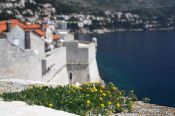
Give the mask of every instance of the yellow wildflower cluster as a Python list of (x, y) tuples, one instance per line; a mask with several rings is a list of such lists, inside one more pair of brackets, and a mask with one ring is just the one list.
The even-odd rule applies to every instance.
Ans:
[(121, 106), (118, 102), (116, 105), (117, 108), (120, 108)]
[(104, 104), (100, 104), (100, 105), (103, 109), (105, 106)]
[(117, 88), (116, 87), (112, 87), (112, 90), (117, 90)]
[(13, 93), (16, 95), (0, 95), (4, 98), (9, 98), (7, 97), (12, 96), (16, 97), (12, 100), (21, 100), (21, 99), (27, 102), (31, 102), (32, 104), (41, 105), (52, 108), (69, 112), (75, 113), (79, 115), (84, 115), (88, 112), (92, 113), (93, 116), (93, 114), (106, 115), (112, 115), (113, 112), (121, 112), (126, 110), (127, 111), (131, 110), (132, 104), (132, 99), (125, 97), (116, 86), (112, 84), (108, 84), (105, 86), (99, 83), (85, 83), (79, 86), (70, 85), (64, 86), (58, 86), (54, 88), (46, 86), (42, 87), (37, 86), (31, 87), (28, 89), (18, 93)]
[(91, 92), (94, 93), (92, 92), (97, 92), (97, 89), (94, 87), (90, 89)]
[(106, 94), (104, 93), (103, 92), (102, 96), (106, 97)]
[(53, 106), (53, 104), (48, 104), (48, 107), (52, 108)]
[(98, 100), (103, 101), (103, 98), (101, 97), (98, 98), (100, 99)]
[(87, 105), (88, 105), (92, 102), (89, 100), (86, 101)]
[(106, 103), (109, 105), (113, 104), (109, 101)]
[(103, 89), (106, 87), (102, 85), (101, 84), (100, 88)]

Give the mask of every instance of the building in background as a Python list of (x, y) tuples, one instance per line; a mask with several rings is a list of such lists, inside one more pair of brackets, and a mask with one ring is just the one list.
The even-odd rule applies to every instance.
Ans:
[(4, 21), (0, 21), (0, 68), (1, 66), (0, 75), (0, 79), (17, 79), (37, 81), (46, 82), (51, 84), (62, 85), (81, 83), (88, 82), (101, 82), (96, 61), (96, 44), (93, 42), (80, 42), (74, 40), (74, 35), (69, 32), (69, 30), (64, 30), (67, 28), (61, 29), (55, 29), (53, 23), (49, 24), (34, 24), (22, 22), (18, 20), (12, 20)]

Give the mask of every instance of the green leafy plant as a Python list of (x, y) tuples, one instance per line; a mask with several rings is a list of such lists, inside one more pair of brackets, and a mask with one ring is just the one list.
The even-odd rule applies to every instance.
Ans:
[(117, 88), (114, 84), (110, 83), (105, 86), (101, 84), (97, 83), (85, 83), (80, 86), (74, 86), (70, 85), (64, 86), (58, 86), (54, 88), (46, 86), (32, 86), (25, 90), (21, 92), (11, 93), (4, 93), (0, 96), (6, 101), (24, 101), (29, 104), (33, 104), (40, 105), (52, 108), (57, 110), (61, 110), (80, 115), (100, 115), (98, 114), (105, 115), (111, 115), (112, 113), (116, 113), (124, 111), (130, 112), (132, 108), (132, 102), (133, 104), (132, 98), (127, 97), (123, 96), (122, 92)]

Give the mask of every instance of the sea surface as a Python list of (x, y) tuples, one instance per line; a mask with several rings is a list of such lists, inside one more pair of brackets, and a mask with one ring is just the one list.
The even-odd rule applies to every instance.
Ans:
[(120, 32), (101, 34), (95, 36), (98, 38), (98, 45), (97, 60), (100, 73), (101, 77), (107, 82), (113, 82), (116, 86), (120, 88), (128, 91), (133, 89), (141, 101), (145, 96), (151, 99), (151, 103), (168, 106), (175, 107), (175, 31), (154, 31), (152, 32)]

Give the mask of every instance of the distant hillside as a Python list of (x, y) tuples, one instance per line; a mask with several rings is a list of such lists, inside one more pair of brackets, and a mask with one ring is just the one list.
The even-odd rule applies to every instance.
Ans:
[(132, 11), (139, 14), (149, 15), (154, 16), (152, 15), (157, 15), (161, 16), (166, 17), (167, 13), (169, 15), (174, 15), (175, 17), (175, 0), (35, 0), (36, 2), (41, 3), (51, 3), (56, 9), (58, 14), (59, 13), (65, 13), (84, 12), (89, 12), (110, 10), (127, 11)]
[(156, 16), (160, 16), (166, 18), (168, 14), (168, 17), (172, 15), (175, 16), (175, 0), (15, 0), (17, 1), (11, 0), (0, 0), (0, 19), (4, 19), (9, 18), (26, 16), (41, 15), (50, 15), (54, 16), (55, 13), (59, 14), (64, 13), (74, 13), (85, 12), (85, 13), (101, 11), (109, 10), (116, 11), (128, 11), (141, 15), (145, 15), (142, 17)]
[(175, 0), (37, 0), (40, 1), (51, 2), (53, 4), (58, 8), (62, 6), (59, 6), (62, 4), (66, 6), (71, 6), (68, 8), (72, 7), (73, 9), (78, 8), (80, 8), (82, 10), (92, 10), (96, 9), (103, 10), (132, 10), (140, 8), (157, 8), (170, 7), (174, 5), (175, 5)]

